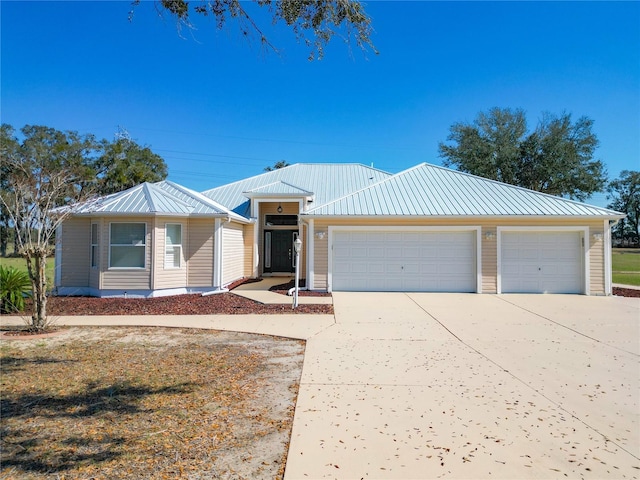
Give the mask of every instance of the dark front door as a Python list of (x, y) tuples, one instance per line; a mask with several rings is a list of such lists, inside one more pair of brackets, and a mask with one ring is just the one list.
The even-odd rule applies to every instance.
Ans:
[(294, 231), (284, 230), (265, 231), (265, 265), (264, 272), (294, 272), (293, 259), (294, 252), (293, 249), (293, 235)]

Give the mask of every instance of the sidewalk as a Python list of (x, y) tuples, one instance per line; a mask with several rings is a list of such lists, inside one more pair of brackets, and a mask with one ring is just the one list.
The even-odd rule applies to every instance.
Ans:
[[(125, 326), (191, 328), (220, 330), (269, 335), (303, 340), (307, 340), (335, 323), (334, 315), (298, 314), (283, 314), (279, 315), (156, 315), (134, 316), (125, 315), (103, 316), (63, 316), (55, 317), (54, 325), (63, 326)], [(25, 325), (23, 318), (19, 316), (4, 316), (0, 317), (0, 327)]]

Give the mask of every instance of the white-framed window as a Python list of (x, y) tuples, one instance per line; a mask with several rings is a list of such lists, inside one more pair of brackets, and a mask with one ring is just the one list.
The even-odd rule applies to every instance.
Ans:
[(145, 269), (146, 247), (146, 223), (110, 223), (109, 268)]
[(99, 251), (98, 223), (92, 223), (91, 226), (91, 267), (94, 268), (98, 267)]
[(171, 224), (167, 223), (165, 226), (165, 268), (180, 268), (182, 263), (182, 224)]

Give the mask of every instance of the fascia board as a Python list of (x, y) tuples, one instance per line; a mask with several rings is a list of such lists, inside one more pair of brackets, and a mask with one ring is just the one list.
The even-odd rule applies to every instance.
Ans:
[(609, 219), (619, 220), (627, 216), (623, 214), (617, 215), (521, 215), (335, 215), (337, 214), (329, 215), (306, 213), (301, 212), (300, 215), (309, 219), (432, 219), (436, 218), (449, 219), (486, 219), (490, 220), (511, 219), (582, 219), (586, 220)]

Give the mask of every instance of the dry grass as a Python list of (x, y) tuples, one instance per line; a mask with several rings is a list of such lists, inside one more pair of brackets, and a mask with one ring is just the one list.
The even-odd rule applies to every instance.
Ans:
[(2, 372), (1, 388), (2, 446), (0, 477), (7, 478), (278, 478), (283, 474), (304, 347), (302, 342), (236, 333), (148, 328), (71, 328), (45, 340), (2, 340), (0, 349)]

